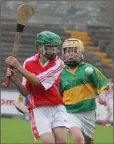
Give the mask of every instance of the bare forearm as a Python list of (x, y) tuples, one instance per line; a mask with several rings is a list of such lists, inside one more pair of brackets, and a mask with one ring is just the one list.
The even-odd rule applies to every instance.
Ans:
[(107, 94), (107, 92), (103, 90), (99, 95), (100, 96), (106, 96)]
[(18, 70), (18, 73), (19, 71), (21, 75), (26, 78), (29, 82), (35, 86), (37, 86), (41, 85), (41, 84), (37, 77), (33, 74), (28, 71), (22, 67), (20, 63), (19, 63), (15, 57), (9, 56), (10, 57), (6, 58), (6, 62), (5, 60), (6, 64), (10, 65), (17, 70)]
[(103, 89), (99, 95), (100, 95), (103, 96), (101, 95), (107, 96), (107, 94), (110, 88), (110, 85), (109, 85)]
[(107, 94), (109, 90), (110, 89), (105, 89), (101, 91), (100, 95), (103, 96), (101, 95), (107, 96)]
[(20, 81), (21, 80), (16, 79), (18, 80), (14, 80), (11, 82), (13, 82), (20, 93), (25, 97), (29, 95), (29, 93), (27, 89), (25, 87)]
[(33, 74), (28, 71), (21, 66), (17, 69), (21, 74), (21, 75), (25, 77), (29, 82), (35, 86), (37, 86), (41, 85), (41, 84), (37, 77)]

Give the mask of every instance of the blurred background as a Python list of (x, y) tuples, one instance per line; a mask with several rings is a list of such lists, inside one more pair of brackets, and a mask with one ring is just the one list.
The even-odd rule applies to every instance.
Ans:
[[(33, 6), (35, 14), (31, 18), (26, 26), (22, 35), (21, 44), (20, 43), (19, 61), (22, 63), (27, 58), (33, 55), (36, 51), (34, 44), (35, 37), (37, 33), (46, 30), (52, 31), (60, 35), (63, 40), (70, 37), (74, 37), (82, 40), (84, 44), (85, 48), (85, 52), (84, 57), (85, 57), (85, 61), (91, 63), (104, 73), (108, 78), (113, 78), (113, 47), (114, 49), (113, 40), (113, 0), (100, 0), (72, 1), (29, 1), (25, 0), (21, 1), (17, 0), (13, 1), (7, 1), (3, 0), (5, 1), (1, 1), (1, 38), (0, 61), (0, 78), (1, 84), (6, 79), (5, 74), (6, 66), (4, 61), (7, 56), (11, 55), (15, 33), (16, 27), (16, 11), (19, 5), (26, 3), (30, 4)], [(12, 83), (9, 88), (2, 87), (1, 95), (2, 115), (12, 116), (12, 114), (21, 115), (16, 110), (13, 105), (14, 101), (19, 94)], [(101, 113), (97, 115), (99, 120), (103, 119), (104, 108), (102, 107)], [(59, 56), (61, 56), (61, 48), (59, 48)], [(20, 78), (22, 77), (18, 74)]]
[[(107, 1), (106, 0), (98, 1), (93, 0), (89, 1), (31, 1), (25, 1), (32, 5), (34, 9), (35, 13), (33, 17), (29, 21), (24, 30), (21, 41), (19, 58), (22, 63), (27, 58), (34, 54), (36, 51), (34, 44), (34, 40), (37, 33), (43, 30), (49, 30), (59, 34), (63, 40), (69, 37), (75, 37), (80, 39), (84, 42), (85, 48), (85, 61), (89, 62), (94, 65), (98, 67), (105, 75), (112, 79), (113, 59), (113, 27), (112, 29), (113, 21), (113, 3), (111, 0)], [(2, 1), (1, 4), (1, 51), (0, 55), (1, 69), (0, 77), (3, 82), (4, 78), (4, 60), (7, 56), (11, 54), (15, 32), (16, 26), (16, 10), (19, 5), (26, 2), (24, 1)], [(61, 48), (60, 53), (61, 55)]]

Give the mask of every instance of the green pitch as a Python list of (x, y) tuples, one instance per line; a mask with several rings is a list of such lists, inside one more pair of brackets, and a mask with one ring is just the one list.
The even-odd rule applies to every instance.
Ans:
[[(17, 119), (3, 119), (2, 117), (1, 122), (1, 144), (14, 144), (19, 143), (30, 144), (34, 143), (34, 139), (33, 139), (31, 131), (30, 124), (25, 122), (25, 121)], [(113, 127), (111, 126), (107, 127), (99, 126), (97, 124), (95, 131), (95, 144), (113, 144)], [(68, 133), (68, 144), (72, 143), (72, 140), (70, 135)], [(36, 142), (39, 143), (40, 143), (40, 141)]]

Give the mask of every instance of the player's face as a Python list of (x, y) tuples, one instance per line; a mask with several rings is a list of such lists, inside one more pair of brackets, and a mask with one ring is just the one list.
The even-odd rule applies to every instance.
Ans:
[(41, 45), (38, 45), (37, 48), (39, 53), (40, 53), (48, 59), (51, 60), (55, 58), (57, 54), (57, 46), (53, 45), (46, 45), (45, 47)]
[(76, 61), (80, 61), (82, 58), (82, 54), (80, 54), (77, 52), (77, 48), (75, 47), (64, 47), (63, 50), (63, 59), (66, 63), (68, 61), (69, 62)]
[(57, 54), (57, 46), (53, 45), (46, 45), (44, 49), (44, 53), (46, 54), (44, 54), (47, 59), (51, 60), (55, 58)]
[(45, 49), (44, 46), (40, 45), (39, 45), (35, 47), (37, 48), (37, 49), (39, 53), (40, 53), (48, 59), (50, 60), (55, 58), (57, 54), (57, 46), (53, 45), (49, 45), (45, 46)]

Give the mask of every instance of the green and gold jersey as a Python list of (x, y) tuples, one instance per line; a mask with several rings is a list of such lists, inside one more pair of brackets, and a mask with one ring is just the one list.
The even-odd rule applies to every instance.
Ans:
[(108, 79), (96, 68), (90, 64), (83, 62), (79, 65), (79, 66), (77, 70), (73, 71), (69, 71), (68, 67), (66, 66), (64, 66), (62, 73), (61, 81), (59, 86), (61, 94), (62, 94), (63, 98), (63, 100), (65, 104), (67, 111), (67, 112), (71, 113), (76, 112), (84, 112), (97, 109), (96, 108), (96, 106), (95, 97), (97, 93), (99, 94), (109, 83)]

